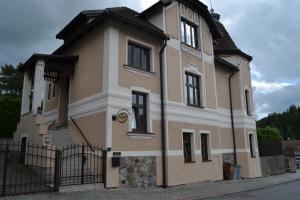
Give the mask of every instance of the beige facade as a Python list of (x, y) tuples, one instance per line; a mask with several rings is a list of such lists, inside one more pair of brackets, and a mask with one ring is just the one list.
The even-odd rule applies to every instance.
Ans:
[[(108, 150), (107, 167), (107, 187), (117, 187), (130, 185), (126, 179), (126, 166), (112, 167), (112, 158), (115, 152), (121, 152), (121, 162), (133, 160), (128, 168), (135, 167), (140, 163), (151, 163), (151, 171), (144, 172), (153, 174), (153, 179), (144, 181), (159, 185), (163, 185), (163, 172), (162, 139), (160, 89), (160, 54), (164, 41), (148, 29), (140, 29), (133, 25), (127, 24), (115, 19), (110, 19), (86, 33), (79, 39), (64, 48), (60, 55), (78, 55), (79, 59), (74, 66), (74, 71), (69, 74), (69, 93), (62, 96), (62, 85), (58, 83), (58, 91), (54, 98), (45, 101), (45, 106), (42, 115), (34, 116), (30, 113), (22, 117), (15, 137), (18, 141), (22, 134), (33, 133), (27, 138), (31, 141), (40, 143), (47, 132), (48, 126), (58, 119), (63, 109), (67, 110), (67, 130), (73, 141), (78, 144), (86, 142), (72, 120), (78, 125), (89, 142), (100, 146)], [(210, 180), (216, 181), (223, 179), (223, 163), (234, 154), (233, 134), (235, 138), (237, 158), (237, 164), (241, 166), (241, 175), (245, 178), (257, 177), (261, 175), (258, 153), (257, 140), (254, 141), (255, 157), (251, 158), (249, 134), (256, 136), (255, 119), (253, 115), (253, 105), (249, 61), (241, 55), (218, 55), (223, 59), (238, 68), (231, 80), (233, 115), (235, 128), (233, 132), (231, 122), (229, 87), (229, 78), (232, 72), (226, 68), (219, 68), (215, 62), (215, 56), (211, 23), (202, 13), (175, 0), (168, 5), (164, 6), (154, 15), (147, 16), (147, 20), (152, 22), (154, 26), (160, 27), (164, 33), (170, 37), (162, 56), (165, 93), (165, 114), (166, 178), (168, 186), (178, 185)], [(143, 133), (134, 133), (134, 117), (137, 117), (133, 109), (133, 91), (144, 95), (146, 100), (144, 113), (146, 128)], [(139, 69), (131, 66), (129, 62), (130, 53), (128, 49), (131, 42), (142, 49), (146, 49), (149, 53), (149, 70)], [(182, 42), (181, 24), (182, 19), (187, 20), (197, 28), (197, 48)], [(186, 73), (198, 77), (199, 97), (199, 106), (189, 106), (189, 93), (187, 89)], [(185, 148), (184, 133), (190, 134), (191, 163), (185, 161)], [(114, 119), (120, 111), (128, 113), (128, 119), (125, 123), (121, 123)], [(249, 91), (251, 115), (246, 111), (245, 90)], [(41, 118), (38, 127), (35, 121), (37, 117)], [(203, 154), (203, 150), (207, 150), (207, 161)], [(48, 94), (49, 87), (45, 87), (45, 94)], [(204, 138), (206, 138), (206, 149), (204, 149)], [(133, 62), (142, 62), (142, 54), (140, 60)], [(61, 98), (69, 100), (64, 102)], [(67, 107), (63, 107), (65, 102)]]

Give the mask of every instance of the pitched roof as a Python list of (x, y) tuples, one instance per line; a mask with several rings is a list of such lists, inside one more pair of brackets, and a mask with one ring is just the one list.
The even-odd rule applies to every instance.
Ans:
[[(210, 14), (210, 13), (207, 6), (200, 1), (198, 0), (176, 0), (178, 1), (186, 6), (195, 10), (205, 19), (208, 25), (213, 36), (213, 38), (218, 38), (221, 36), (219, 30)], [(159, 0), (158, 2), (147, 9), (140, 14), (140, 15), (142, 18), (146, 18), (155, 12), (155, 11), (163, 6), (165, 6), (169, 5), (172, 1), (173, 0)]]
[(248, 60), (251, 61), (253, 57), (245, 53), (240, 49), (238, 48), (228, 32), (225, 27), (219, 20), (215, 20), (215, 22), (220, 32), (222, 37), (219, 38), (215, 40), (214, 45), (214, 50), (216, 54), (236, 54), (240, 55), (244, 57)]
[(66, 39), (71, 33), (75, 28), (79, 28), (83, 30), (87, 28), (91, 25), (95, 25), (96, 23), (94, 22), (101, 22), (105, 19), (110, 18), (116, 18), (121, 21), (145, 30), (157, 35), (161, 37), (165, 37), (165, 35), (163, 31), (154, 25), (147, 21), (146, 21), (139, 17), (139, 13), (129, 8), (125, 7), (117, 7), (113, 8), (108, 8), (101, 10), (88, 10), (80, 12), (76, 17), (59, 32), (56, 36), (56, 38), (61, 39)]
[(228, 69), (232, 71), (239, 71), (239, 68), (231, 63), (218, 56), (215, 56), (215, 62), (216, 66), (224, 69)]

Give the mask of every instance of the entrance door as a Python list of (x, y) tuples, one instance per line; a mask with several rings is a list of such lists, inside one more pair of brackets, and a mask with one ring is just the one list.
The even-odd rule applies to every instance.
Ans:
[(26, 152), (27, 137), (23, 137), (21, 140), (21, 147), (20, 162), (21, 164), (25, 164)]

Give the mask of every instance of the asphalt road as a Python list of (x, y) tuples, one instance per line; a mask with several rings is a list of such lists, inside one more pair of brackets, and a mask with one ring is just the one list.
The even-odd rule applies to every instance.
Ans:
[(251, 191), (247, 192), (239, 193), (231, 195), (220, 197), (206, 199), (209, 200), (300, 200), (300, 181), (296, 181), (298, 182), (293, 182), (265, 188)]

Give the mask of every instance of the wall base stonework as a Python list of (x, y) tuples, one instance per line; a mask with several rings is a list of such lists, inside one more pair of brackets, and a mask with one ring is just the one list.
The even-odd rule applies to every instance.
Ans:
[(281, 174), (286, 172), (285, 156), (281, 155), (277, 156), (272, 156), (264, 157), (260, 157), (261, 165), (262, 176), (269, 176)]
[(120, 161), (119, 173), (120, 175), (119, 182), (120, 180), (120, 186), (125, 187), (139, 187), (137, 188), (152, 186), (156, 186), (156, 178), (157, 174), (156, 169), (156, 157), (122, 157)]

